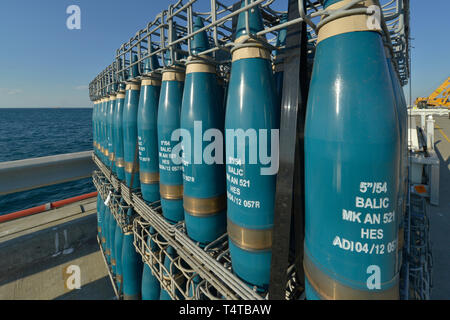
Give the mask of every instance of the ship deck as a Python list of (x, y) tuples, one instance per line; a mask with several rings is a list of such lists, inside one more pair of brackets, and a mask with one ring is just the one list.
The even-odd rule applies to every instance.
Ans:
[[(427, 203), (427, 209), (430, 219), (430, 234), (432, 246), (433, 261), (432, 284), (431, 299), (435, 300), (450, 299), (450, 251), (449, 247), (450, 223), (450, 164), (449, 160), (450, 156), (450, 119), (444, 115), (440, 117), (435, 117), (435, 149), (440, 161), (439, 194), (439, 206), (434, 206)], [(420, 123), (420, 118), (418, 118), (416, 123)]]
[[(0, 300), (36, 300), (71, 299), (77, 300), (111, 299), (115, 297), (103, 259), (96, 240), (96, 198), (89, 198), (64, 207), (0, 224)], [(81, 285), (80, 289), (69, 290), (66, 285), (71, 272), (65, 268), (71, 265), (79, 266)]]
[[(74, 299), (78, 300), (89, 299), (114, 299), (115, 295), (96, 239), (96, 198), (90, 198), (61, 208), (0, 224), (0, 299)], [(433, 285), (431, 299), (450, 299), (450, 260), (448, 236), (450, 232), (450, 165), (449, 161), (450, 151), (450, 120), (446, 117), (435, 117), (435, 149), (440, 161), (440, 185), (439, 206), (427, 205), (427, 209), (430, 219), (430, 229), (433, 258)], [(69, 290), (66, 286), (68, 273), (66, 268), (72, 264), (80, 267), (81, 289)]]

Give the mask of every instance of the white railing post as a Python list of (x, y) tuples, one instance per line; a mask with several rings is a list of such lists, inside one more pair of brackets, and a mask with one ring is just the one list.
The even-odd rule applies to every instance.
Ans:
[(435, 119), (434, 121), (432, 115), (429, 115), (426, 121), (426, 127), (427, 145), (427, 150), (434, 149), (434, 125)]

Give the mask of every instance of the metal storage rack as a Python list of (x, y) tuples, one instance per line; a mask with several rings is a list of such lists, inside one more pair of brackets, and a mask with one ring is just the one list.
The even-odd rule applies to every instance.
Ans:
[[(230, 50), (246, 43), (234, 44), (234, 30), (238, 14), (259, 5), (262, 11), (265, 29), (249, 37), (272, 50), (272, 59), (278, 70), (285, 70), (283, 81), (283, 94), (280, 131), (280, 166), (277, 181), (274, 236), (270, 287), (269, 292), (257, 292), (255, 288), (251, 288), (233, 274), (227, 243), (227, 234), (223, 235), (205, 248), (201, 248), (186, 235), (184, 221), (172, 226), (163, 219), (159, 202), (148, 204), (142, 199), (138, 190), (131, 190), (116, 178), (106, 166), (94, 155), (94, 160), (101, 171), (94, 172), (93, 179), (101, 197), (105, 199), (110, 191), (120, 195), (138, 214), (131, 224), (136, 249), (172, 298), (177, 299), (176, 289), (180, 291), (183, 299), (269, 299), (303, 299), (302, 245), (304, 236), (300, 232), (291, 240), (290, 233), (291, 227), (302, 231), (303, 207), (302, 192), (304, 188), (301, 169), (304, 156), (299, 152), (303, 147), (303, 131), (307, 94), (318, 29), (326, 22), (347, 15), (364, 13), (370, 15), (375, 13), (349, 8), (363, 0), (352, 0), (342, 9), (333, 11), (324, 10), (320, 1), (308, 0), (284, 0), (285, 10), (279, 10), (280, 0), (244, 0), (244, 6), (240, 8), (240, 1), (233, 2), (213, 0), (207, 1), (195, 0), (187, 1), (179, 0), (160, 13), (150, 22), (116, 50), (113, 62), (98, 75), (89, 85), (90, 99), (94, 101), (122, 90), (127, 79), (158, 75), (164, 67), (183, 67), (190, 52), (190, 43), (194, 35), (204, 30), (208, 33), (211, 48), (198, 54), (212, 53), (211, 57), (198, 57), (213, 61), (217, 67), (217, 73), (227, 82), (231, 63)], [(381, 0), (381, 24), (384, 42), (393, 57), (394, 67), (402, 84), (407, 84), (409, 77), (409, 0)], [(172, 246), (179, 256), (170, 264), (181, 272), (175, 276), (164, 267), (162, 257), (168, 246)], [(276, 47), (276, 39), (278, 32), (287, 28), (286, 44)], [(204, 19), (205, 27), (193, 32), (193, 19), (197, 15)], [(161, 67), (150, 70), (145, 67), (151, 57), (156, 57)], [(149, 238), (154, 240), (159, 249), (157, 254), (152, 253), (147, 244)], [(109, 205), (116, 219), (121, 219), (113, 200)], [(197, 275), (202, 279), (196, 286), (195, 292), (189, 288)], [(210, 4), (207, 9), (200, 11), (195, 9), (206, 2)], [(150, 225), (155, 229), (154, 235), (148, 232)]]
[[(210, 58), (225, 75), (231, 61), (230, 51), (235, 48), (246, 44), (233, 44), (233, 27), (235, 26), (238, 14), (259, 5), (262, 10), (265, 29), (253, 35), (249, 31), (248, 22), (246, 23), (247, 31), (252, 39), (277, 52), (281, 53), (278, 58), (283, 57), (283, 50), (288, 49), (288, 45), (275, 46), (276, 36), (280, 30), (307, 23), (306, 32), (308, 36), (309, 51), (313, 53), (318, 30), (326, 22), (344, 16), (365, 13), (369, 15), (374, 14), (363, 9), (347, 9), (363, 0), (352, 0), (344, 8), (332, 11), (323, 9), (321, 2), (312, 0), (243, 0), (246, 4), (240, 9), (239, 1), (226, 5), (225, 1), (211, 0), (208, 12), (194, 11), (194, 6), (201, 4), (205, 5), (206, 1), (198, 0), (185, 1), (180, 0), (157, 15), (154, 20), (150, 22), (116, 50), (114, 61), (94, 78), (89, 85), (89, 94), (92, 101), (99, 99), (117, 91), (120, 83), (125, 82), (132, 75), (136, 76), (145, 75), (152, 72), (144, 70), (143, 62), (151, 57), (156, 56), (161, 66), (152, 71), (158, 73), (165, 67), (170, 67), (184, 64), (190, 51), (190, 44), (193, 37), (203, 31), (209, 32), (210, 49), (198, 53), (198, 56), (210, 53), (214, 55)], [(381, 22), (385, 44), (391, 51), (397, 73), (403, 85), (407, 84), (409, 77), (409, 0), (381, 0), (380, 4), (382, 9)], [(205, 27), (193, 32), (193, 19), (197, 15), (205, 20)], [(274, 9), (275, 5), (281, 3), (288, 6), (287, 10), (280, 11)], [(137, 69), (137, 75), (133, 74), (133, 67)], [(287, 22), (280, 21), (287, 16)], [(266, 36), (266, 41), (261, 40), (262, 36)], [(133, 54), (137, 59), (133, 61)]]
[[(108, 194), (114, 190), (118, 191), (127, 204), (133, 207), (138, 214), (133, 221), (133, 224), (128, 226), (124, 225), (123, 230), (128, 227), (132, 227), (135, 236), (134, 241), (135, 248), (141, 255), (144, 263), (147, 263), (161, 283), (161, 287), (165, 288), (171, 297), (176, 299), (176, 289), (182, 292), (185, 299), (190, 299), (194, 298), (193, 294), (189, 294), (189, 290), (180, 286), (180, 278), (184, 277), (185, 282), (190, 283), (197, 273), (203, 280), (198, 285), (198, 290), (194, 293), (198, 299), (202, 294), (211, 299), (215, 297), (210, 292), (213, 287), (224, 299), (243, 299), (260, 300), (264, 298), (246, 285), (230, 271), (230, 260), (227, 249), (227, 238), (226, 233), (203, 249), (189, 239), (185, 232), (184, 221), (172, 226), (167, 222), (162, 215), (159, 202), (147, 204), (136, 190), (131, 190), (114, 176), (111, 172), (95, 155), (94, 160), (100, 170), (93, 173), (93, 180), (102, 199), (106, 200)], [(173, 274), (166, 269), (162, 258), (167, 252), (167, 245), (172, 246), (179, 256), (171, 262), (182, 272), (182, 276)], [(147, 243), (148, 237), (152, 238), (159, 247), (159, 254), (154, 254), (150, 249)], [(112, 201), (108, 204), (112, 212), (116, 212), (117, 201)], [(116, 221), (120, 224), (124, 221), (120, 215), (115, 214)], [(149, 229), (150, 225), (157, 231), (150, 236)]]
[(425, 198), (417, 195), (411, 194), (405, 222), (408, 226), (405, 236), (406, 246), (404, 256), (405, 262), (402, 267), (402, 275), (403, 281), (401, 284), (401, 298), (408, 300), (429, 300), (433, 284), (432, 279), (432, 273), (433, 261), (429, 231), (429, 216), (426, 209), (426, 202)]

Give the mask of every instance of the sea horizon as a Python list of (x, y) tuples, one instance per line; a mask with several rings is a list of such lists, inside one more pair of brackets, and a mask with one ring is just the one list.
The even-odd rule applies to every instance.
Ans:
[[(8, 108), (0, 108), (0, 154), (0, 162), (12, 161), (92, 150), (92, 108), (84, 107), (37, 107), (27, 108), (12, 107)], [(0, 216), (9, 213), (87, 193), (95, 191), (91, 177), (61, 184), (0, 196)]]

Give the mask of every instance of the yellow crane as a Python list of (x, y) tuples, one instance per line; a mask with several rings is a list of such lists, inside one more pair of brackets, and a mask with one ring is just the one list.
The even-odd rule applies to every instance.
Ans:
[(419, 109), (428, 108), (429, 106), (434, 107), (438, 107), (440, 106), (450, 108), (450, 76), (428, 97), (420, 97), (416, 99), (415, 104)]

